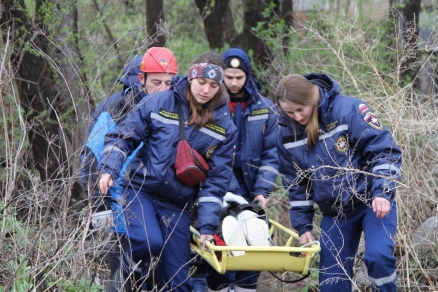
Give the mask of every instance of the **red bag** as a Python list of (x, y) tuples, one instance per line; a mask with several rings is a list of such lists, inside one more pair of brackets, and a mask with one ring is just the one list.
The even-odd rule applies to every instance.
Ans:
[(207, 162), (203, 158), (196, 150), (192, 148), (186, 140), (181, 140), (178, 145), (175, 165), (176, 173), (177, 178), (185, 185), (191, 187), (203, 182), (206, 180), (206, 175), (210, 168)]

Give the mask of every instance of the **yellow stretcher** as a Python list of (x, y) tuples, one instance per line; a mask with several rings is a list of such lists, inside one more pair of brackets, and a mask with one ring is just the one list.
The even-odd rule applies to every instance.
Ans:
[[(292, 247), (293, 239), (299, 240), (298, 234), (273, 220), (269, 219), (271, 225), (270, 230), (271, 237), (276, 230), (284, 233), (288, 238), (284, 246), (217, 246), (209, 242), (205, 243), (203, 248), (200, 242), (200, 234), (195, 228), (191, 227), (192, 239), (191, 247), (195, 251), (213, 267), (218, 273), (223, 274), (227, 271), (287, 271), (300, 273), (303, 275), (308, 275), (310, 262), (314, 255), (320, 251), (319, 242), (313, 242), (309, 245), (298, 247)], [(240, 256), (232, 256), (230, 251), (245, 251), (245, 254)]]

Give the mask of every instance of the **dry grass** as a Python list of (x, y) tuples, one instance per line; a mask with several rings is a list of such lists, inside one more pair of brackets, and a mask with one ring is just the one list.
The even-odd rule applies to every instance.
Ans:
[[(357, 96), (371, 104), (377, 114), (391, 130), (403, 151), (403, 178), (398, 188), (397, 203), (399, 218), (399, 226), (396, 238), (397, 271), (399, 291), (424, 291), (437, 288), (438, 242), (436, 238), (431, 240), (426, 254), (415, 249), (413, 235), (424, 221), (437, 215), (438, 150), (437, 143), (438, 124), (435, 93), (424, 94), (414, 89), (412, 83), (400, 86), (401, 61), (405, 59), (410, 50), (402, 47), (387, 47), (388, 51), (394, 51), (392, 67), (383, 72), (372, 52), (378, 44), (369, 38), (369, 32), (349, 23), (349, 30), (341, 23), (328, 35), (311, 24), (302, 24), (298, 30), (299, 35), (307, 35), (290, 50), (305, 50), (302, 46), (311, 43), (323, 44), (324, 51), (315, 51), (313, 55), (294, 60), (294, 67), (302, 73), (320, 71), (327, 72), (340, 82), (345, 93)], [(0, 287), (0, 291), (30, 291), (31, 285), (39, 291), (66, 291), (68, 287), (82, 287), (75, 291), (98, 291), (97, 283), (102, 283), (109, 270), (103, 258), (107, 249), (108, 238), (95, 239), (89, 231), (90, 211), (86, 201), (75, 201), (70, 199), (72, 182), (79, 179), (78, 171), (67, 181), (57, 181), (41, 182), (35, 170), (28, 168), (27, 163), (32, 157), (25, 151), (25, 141), (28, 125), (21, 114), (16, 89), (13, 82), (14, 74), (7, 62), (9, 44), (5, 44), (1, 55), (0, 98), (4, 143), (2, 156), (0, 239)], [(313, 275), (299, 284), (282, 284), (275, 280), (267, 273), (263, 273), (260, 279), (260, 291), (316, 291), (317, 258), (313, 264)], [(289, 223), (287, 198), (280, 190), (272, 200), (277, 202), (270, 211), (270, 216), (285, 225)], [(280, 57), (272, 59), (275, 76), (291, 73), (291, 68)], [(435, 56), (426, 55), (419, 65), (425, 67)], [(18, 135), (11, 135), (11, 127), (20, 130)], [(72, 160), (77, 159), (77, 152), (70, 155)], [(358, 288), (365, 292), (366, 287), (358, 284)], [(351, 51), (355, 52), (356, 59), (351, 59)], [(275, 79), (270, 86), (275, 89)]]

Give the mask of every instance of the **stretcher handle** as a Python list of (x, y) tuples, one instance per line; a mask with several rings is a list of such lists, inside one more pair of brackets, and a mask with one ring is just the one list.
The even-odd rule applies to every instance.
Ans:
[[(202, 249), (205, 251), (210, 251), (211, 249), (215, 244), (215, 240), (214, 239), (210, 239), (208, 240), (204, 240), (203, 244), (202, 245)], [(199, 242), (201, 235), (196, 229), (195, 229), (191, 226), (190, 225), (190, 229), (191, 233), (197, 237)], [(205, 247), (206, 245), (207, 247), (207, 248)]]
[(316, 246), (320, 247), (320, 245), (319, 241), (314, 241), (310, 242), (306, 244), (299, 246), (302, 247), (308, 247), (314, 245), (318, 245)]

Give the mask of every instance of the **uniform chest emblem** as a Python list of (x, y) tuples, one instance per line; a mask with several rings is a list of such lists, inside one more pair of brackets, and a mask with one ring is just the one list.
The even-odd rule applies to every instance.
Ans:
[(340, 153), (345, 153), (349, 148), (348, 140), (345, 135), (344, 137), (343, 135), (336, 140), (335, 145), (336, 151), (338, 151)]
[(210, 158), (214, 151), (217, 147), (217, 145), (213, 145), (215, 146), (212, 146), (209, 148), (208, 149), (206, 152), (206, 157), (209, 158)]
[(365, 116), (364, 117), (365, 122), (369, 125), (375, 129), (380, 130), (384, 129), (382, 124), (373, 112), (367, 112)]

